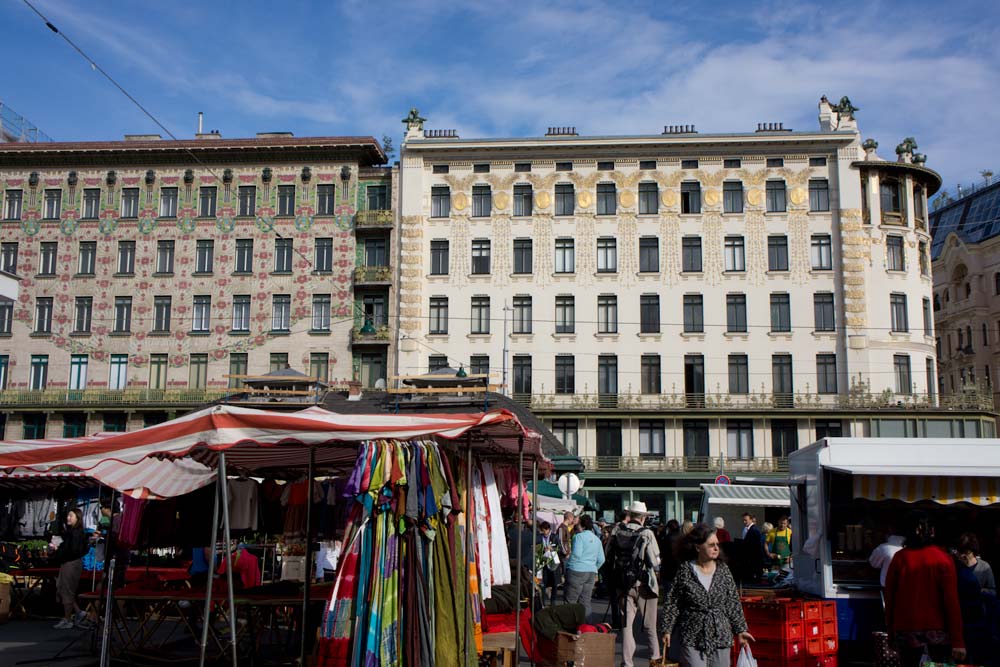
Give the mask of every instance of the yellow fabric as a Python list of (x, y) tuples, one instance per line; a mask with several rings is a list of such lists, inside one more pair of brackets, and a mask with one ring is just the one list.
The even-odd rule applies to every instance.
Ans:
[(969, 503), (982, 506), (1000, 503), (1000, 479), (985, 477), (931, 477), (855, 475), (853, 479), (854, 497), (872, 500), (885, 500), (894, 499), (910, 503), (928, 499), (941, 504)]

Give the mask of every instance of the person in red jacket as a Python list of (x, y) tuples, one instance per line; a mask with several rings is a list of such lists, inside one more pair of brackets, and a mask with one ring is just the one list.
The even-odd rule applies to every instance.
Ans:
[(966, 656), (954, 561), (944, 550), (933, 544), (934, 530), (927, 515), (921, 512), (913, 512), (907, 518), (905, 547), (894, 556), (887, 573), (885, 587), (886, 624), (890, 637), (899, 651), (902, 667), (918, 667), (924, 655), (937, 662), (961, 661)]

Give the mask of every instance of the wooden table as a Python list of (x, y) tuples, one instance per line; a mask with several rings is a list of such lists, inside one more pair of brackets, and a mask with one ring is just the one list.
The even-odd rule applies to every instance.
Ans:
[(483, 650), (484, 654), (490, 654), (496, 657), (498, 666), (507, 667), (513, 667), (517, 663), (515, 654), (516, 642), (515, 631), (509, 631), (511, 632), (483, 633)]

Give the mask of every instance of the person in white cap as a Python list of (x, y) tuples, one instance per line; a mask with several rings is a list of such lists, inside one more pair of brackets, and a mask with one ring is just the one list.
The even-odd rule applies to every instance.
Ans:
[(613, 560), (613, 574), (619, 594), (624, 597), (625, 623), (623, 630), (623, 667), (633, 667), (633, 658), (636, 647), (634, 628), (637, 614), (641, 619), (651, 651), (650, 661), (660, 660), (660, 651), (656, 628), (657, 616), (657, 601), (659, 589), (657, 579), (660, 562), (660, 553), (653, 531), (643, 526), (649, 513), (644, 502), (636, 501), (625, 508), (626, 517), (623, 523), (617, 527), (612, 536), (610, 549)]

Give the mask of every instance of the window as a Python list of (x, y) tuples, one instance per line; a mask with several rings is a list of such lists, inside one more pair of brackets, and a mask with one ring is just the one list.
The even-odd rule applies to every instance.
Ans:
[(232, 330), (235, 332), (248, 332), (250, 328), (250, 307), (251, 299), (250, 295), (234, 295), (233, 300), (233, 313)]
[(659, 241), (657, 237), (641, 237), (639, 241), (639, 271), (642, 273), (655, 273), (659, 272), (659, 262), (658, 245)]
[(682, 238), (682, 272), (702, 272), (702, 245), (700, 237), (686, 236)]
[(332, 184), (321, 184), (317, 186), (317, 216), (330, 216), (334, 215), (335, 205), (335, 186)]
[(39, 265), (38, 275), (43, 276), (54, 276), (56, 272), (56, 265), (58, 249), (58, 242), (40, 242)]
[(741, 181), (725, 181), (723, 184), (723, 195), (724, 213), (742, 213), (744, 206), (744, 199), (743, 185)]
[(292, 270), (292, 265), (293, 239), (289, 238), (276, 238), (274, 250), (274, 273), (290, 273)]
[(48, 363), (48, 355), (32, 355), (31, 360), (29, 384), (29, 389), (34, 390), (44, 390), (47, 385)]
[(614, 171), (614, 161), (599, 161), (597, 164), (598, 171)]
[(639, 169), (644, 171), (655, 170), (657, 165), (656, 164), (656, 160), (640, 160), (639, 165)]
[(825, 212), (830, 210), (829, 201), (829, 187), (827, 179), (811, 179), (809, 182), (809, 195), (810, 211), (817, 212)]
[(643, 182), (639, 184), (639, 199), (638, 203), (640, 215), (654, 215), (658, 213), (659, 199), (658, 184), (655, 182)]
[(23, 194), (22, 190), (5, 190), (4, 213), (4, 220), (21, 220)]
[(598, 273), (613, 273), (617, 272), (617, 244), (615, 238), (603, 237), (597, 239), (597, 265)]
[(640, 456), (664, 456), (665, 452), (665, 424), (664, 420), (639, 420), (639, 448)]
[(71, 390), (82, 390), (86, 389), (87, 383), (87, 376), (88, 362), (89, 358), (87, 354), (71, 354), (70, 375), (68, 388)]
[(514, 274), (531, 274), (533, 271), (533, 246), (532, 239), (514, 239), (513, 244), (513, 250)]
[(430, 355), (428, 358), (428, 370), (431, 372), (448, 367), (448, 360), (446, 355)]
[(891, 271), (905, 271), (904, 239), (900, 236), (890, 235), (886, 237), (887, 263), (887, 269)]
[(709, 455), (709, 428), (707, 420), (686, 420), (683, 421), (684, 441), (684, 456), (690, 458), (707, 458)]
[(387, 240), (384, 238), (369, 238), (364, 241), (364, 254), (365, 266), (372, 267), (381, 267), (388, 266), (388, 261)]
[(743, 333), (747, 332), (746, 294), (727, 294), (727, 332), (732, 333)]
[(745, 244), (743, 236), (727, 236), (725, 239), (725, 271), (741, 272), (745, 271)]
[(563, 295), (555, 297), (555, 333), (560, 334), (571, 334), (575, 332), (575, 296)]
[(0, 390), (5, 390), (8, 388), (9, 374), (9, 355), (0, 355)]
[(597, 456), (618, 457), (622, 456), (622, 432), (620, 420), (597, 420), (596, 423)]
[(0, 245), (0, 269), (8, 273), (17, 274), (18, 242), (5, 242)]
[(450, 189), (446, 186), (436, 186), (431, 188), (431, 217), (440, 218), (446, 218), (450, 216)]
[(562, 444), (570, 454), (576, 455), (578, 451), (578, 424), (577, 420), (553, 420), (551, 428), (553, 434)]
[(112, 354), (110, 357), (110, 362), (109, 383), (108, 388), (112, 390), (124, 390), (127, 386), (128, 358), (128, 354)]
[(753, 458), (753, 428), (752, 421), (746, 420), (727, 420), (727, 454), (730, 458), (745, 459), (749, 459)]
[(491, 213), (492, 205), (491, 187), (487, 185), (478, 185), (472, 187), (472, 217), (489, 217)]
[(737, 158), (733, 158), (729, 159), (723, 159), (723, 167), (726, 169), (737, 169), (741, 168), (741, 159)]
[(598, 393), (604, 395), (616, 395), (618, 392), (618, 360), (616, 355), (604, 354), (600, 354), (598, 360)]
[(901, 214), (902, 209), (899, 182), (892, 179), (882, 179), (880, 182), (880, 200), (882, 213), (897, 214)]
[(533, 209), (533, 190), (531, 184), (516, 184), (513, 189), (513, 215), (516, 217), (527, 217), (532, 215)]
[(486, 296), (475, 296), (471, 298), (471, 316), (470, 333), (475, 334), (490, 334), (490, 297)]
[(817, 382), (817, 392), (820, 394), (836, 394), (838, 390), (837, 384), (837, 362), (835, 354), (816, 354)]
[(204, 218), (207, 217), (215, 217), (216, 213), (217, 195), (217, 188), (213, 186), (203, 186), (199, 188), (199, 216)]
[(490, 273), (490, 241), (483, 239), (472, 240), (472, 274), (477, 275), (486, 275)]
[(602, 183), (597, 185), (597, 215), (614, 215), (616, 212), (616, 187), (614, 183)]
[(291, 302), (290, 295), (281, 294), (277, 294), (272, 296), (272, 331), (279, 332), (288, 332), (290, 329), (290, 308)]
[(172, 296), (154, 296), (154, 314), (153, 333), (169, 333), (171, 326), (171, 314)]
[(47, 334), (51, 333), (53, 309), (53, 297), (38, 297), (36, 301), (35, 326), (34, 333), (39, 334)]
[(161, 274), (172, 274), (174, 263), (174, 241), (170, 240), (159, 240), (157, 244), (156, 273)]
[[(211, 295), (196, 295), (193, 299), (193, 307), (192, 332), (208, 332), (211, 324)], [(285, 328), (287, 329), (287, 323)]]
[[(43, 218), (50, 220), (59, 219), (61, 212), (61, 206), (62, 192), (58, 189), (48, 189), (44, 191), (44, 199)], [(135, 215), (129, 216), (122, 215), (125, 217), (135, 217)], [(138, 197), (138, 192), (136, 189), (136, 200)]]
[(447, 275), (449, 271), (449, 241), (445, 240), (431, 240), (431, 267), (430, 271), (431, 275)]
[(696, 182), (681, 182), (681, 214), (697, 214), (701, 212), (701, 194), (700, 183)]
[(893, 358), (894, 371), (896, 384), (896, 394), (908, 395), (912, 393), (911, 368), (909, 355), (901, 354), (896, 354)]
[(288, 353), (270, 353), (269, 358), (269, 372), (279, 371), (289, 367), (288, 360)]
[(699, 164), (698, 159), (682, 159), (681, 162), (681, 169), (688, 170), (693, 169), (697, 169)]
[(93, 307), (93, 297), (75, 297), (74, 327), (74, 333), (89, 333), (91, 330)]
[(794, 407), (793, 391), (792, 356), (789, 354), (774, 354), (772, 357), (772, 375), (773, 391), (775, 395), (775, 407)]
[(617, 296), (613, 295), (600, 295), (598, 298), (598, 333), (603, 334), (610, 334), (617, 333), (618, 327)]
[(309, 373), (310, 377), (318, 379), (321, 382), (327, 382), (329, 378), (329, 353), (321, 352), (310, 353), (310, 360)]
[(640, 333), (660, 333), (660, 307), (659, 296), (655, 294), (640, 295)]
[(118, 241), (118, 264), (117, 273), (124, 275), (129, 275), (134, 274), (135, 250), (135, 241)]
[(515, 163), (514, 168), (515, 172), (522, 173), (531, 172), (532, 166), (530, 162), (525, 163)]
[(0, 335), (10, 335), (11, 333), (14, 301), (0, 297)]
[(574, 239), (570, 238), (559, 238), (555, 240), (555, 273), (575, 273), (575, 252)]
[(532, 359), (530, 355), (515, 355), (512, 362), (513, 378), (513, 393), (516, 395), (530, 395), (532, 388)]
[(208, 365), (208, 355), (203, 353), (191, 354), (189, 358), (189, 389), (204, 389), (207, 387)]
[(159, 216), (165, 218), (176, 218), (178, 205), (178, 190), (175, 186), (168, 188), (161, 188), (160, 193), (160, 203)]
[[(925, 361), (925, 372), (928, 397), (933, 401), (935, 397), (935, 363), (933, 358), (928, 357)], [(987, 380), (989, 384), (989, 366), (986, 367), (987, 375)]]
[(695, 295), (684, 295), (683, 300), (683, 331), (686, 333), (701, 333), (704, 331), (703, 314), (703, 296), (699, 294)]
[[(167, 385), (168, 359), (168, 354), (150, 354), (150, 363), (149, 388), (155, 390), (165, 390)], [(231, 355), (233, 357), (238, 355)]]
[(377, 327), (388, 327), (387, 295), (382, 294), (374, 294), (362, 296), (362, 308), (365, 321)]
[(383, 184), (379, 185), (370, 185), (366, 187), (367, 206), (368, 210), (389, 210), (389, 198), (387, 185)]
[(490, 371), (489, 355), (472, 355), (470, 358), (469, 371), (470, 375), (489, 375)]
[(515, 296), (513, 299), (513, 334), (528, 334), (532, 333), (532, 296)]
[(237, 239), (235, 246), (235, 256), (234, 273), (242, 274), (243, 273), (252, 273), (253, 269), (253, 239)]
[(82, 219), (98, 219), (100, 211), (100, 203), (101, 191), (97, 188), (86, 188), (83, 193), (83, 212)]
[(570, 216), (574, 214), (575, 210), (575, 193), (573, 184), (557, 184), (555, 187), (555, 215), (560, 216)]
[(250, 365), (247, 352), (229, 352), (229, 389), (237, 389), (243, 386), (243, 378), (239, 377), (232, 377), (239, 375), (246, 375)]
[(34, 439), (41, 439), (45, 438), (46, 431), (47, 417), (46, 413), (29, 413), (24, 415), (23, 430), (23, 439), (29, 440)]
[(278, 216), (292, 216), (295, 212), (295, 185), (278, 185)]
[(429, 334), (448, 334), (448, 321), (449, 317), (448, 310), (448, 297), (431, 297), (429, 308)]
[(771, 325), (771, 332), (791, 332), (790, 315), (790, 296), (786, 293), (775, 293), (770, 295)]
[(766, 167), (771, 168), (778, 168), (783, 167), (783, 158), (767, 158), (766, 163)]
[(250, 185), (245, 186), (239, 186), (238, 191), (238, 216), (245, 217), (253, 217), (256, 213), (256, 186)]
[(312, 301), (312, 323), (311, 327), (313, 331), (321, 331), (325, 332), (330, 331), (331, 325), (331, 294), (314, 294)]
[(214, 269), (214, 241), (210, 239), (201, 239), (196, 242), (196, 256), (195, 273), (202, 274), (211, 274)]
[(473, 165), (473, 173), (490, 173), (490, 166), (487, 162)]
[(641, 392), (645, 394), (658, 394), (662, 392), (661, 377), (661, 359), (659, 354), (643, 354), (641, 358)]
[(749, 393), (748, 355), (744, 354), (729, 354), (728, 359), (729, 389), (729, 394), (745, 394)]
[(787, 237), (783, 235), (768, 236), (768, 271), (788, 271), (788, 246)]
[[(929, 337), (933, 336), (933, 320), (931, 310), (931, 304), (929, 298), (923, 298), (922, 301), (923, 327), (925, 336)], [(989, 342), (987, 332), (987, 327), (985, 323), (983, 323), (983, 345), (988, 346)]]
[[(982, 343), (984, 347), (989, 347), (989, 339), (987, 327), (985, 321), (982, 325)], [(925, 305), (925, 335), (929, 336), (933, 334), (928, 333), (930, 324), (929, 320), (927, 316), (928, 311)]]
[(432, 174), (445, 174), (449, 173), (449, 165), (433, 165), (432, 170)]
[(784, 181), (770, 180), (766, 182), (766, 212), (786, 212), (786, 186)]
[(814, 330), (827, 332), (835, 330), (834, 294), (830, 293), (814, 293)]
[(891, 332), (909, 332), (907, 306), (907, 295), (899, 293), (891, 293), (890, 298), (891, 322)]
[(811, 236), (811, 261), (813, 270), (832, 270), (832, 247), (830, 235), (824, 234), (820, 234)]
[(565, 161), (561, 162), (555, 162), (555, 171), (561, 171), (565, 172), (572, 171), (573, 167), (573, 163), (570, 161)]
[(797, 424), (796, 420), (771, 420), (772, 457), (781, 458), (787, 458), (790, 454), (798, 449), (798, 439)]
[(684, 356), (685, 366), (685, 385), (686, 403), (688, 407), (704, 407), (705, 382), (704, 365), (704, 357), (700, 354), (688, 354)]
[(918, 241), (918, 257), (920, 272), (922, 276), (930, 276), (930, 264), (928, 256), (928, 249), (926, 241)]
[(555, 392), (558, 394), (573, 394), (575, 391), (575, 358), (571, 355), (557, 355), (555, 358)]

